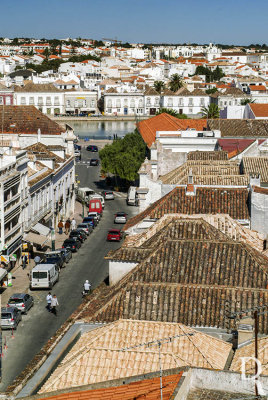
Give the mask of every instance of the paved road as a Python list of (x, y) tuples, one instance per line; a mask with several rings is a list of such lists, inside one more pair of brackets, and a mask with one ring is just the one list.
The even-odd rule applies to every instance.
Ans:
[[(108, 276), (108, 261), (103, 259), (109, 250), (120, 246), (120, 244), (106, 242), (106, 238), (107, 230), (113, 226), (114, 213), (121, 210), (128, 212), (130, 218), (138, 210), (134, 207), (128, 207), (124, 197), (117, 196), (114, 201), (106, 202), (104, 214), (99, 224), (67, 266), (60, 272), (60, 280), (53, 289), (52, 293), (56, 293), (60, 304), (57, 318), (52, 314), (47, 312), (45, 308), (46, 304), (45, 299), (47, 291), (37, 291), (31, 292), (35, 300), (35, 304), (28, 314), (24, 315), (13, 338), (11, 331), (3, 331), (3, 346), (6, 342), (7, 347), (4, 351), (3, 362), (2, 381), (0, 385), (0, 391), (3, 391), (25, 367), (48, 340), (65, 321), (76, 308), (80, 305), (82, 300), (81, 293), (82, 286), (85, 280), (89, 279), (93, 286), (93, 288), (97, 286)], [(76, 169), (80, 182), (80, 186), (89, 186), (93, 188), (99, 189), (99, 167), (87, 167), (87, 165), (79, 164)], [(96, 153), (88, 153), (83, 149), (82, 161), (89, 157), (96, 158)]]

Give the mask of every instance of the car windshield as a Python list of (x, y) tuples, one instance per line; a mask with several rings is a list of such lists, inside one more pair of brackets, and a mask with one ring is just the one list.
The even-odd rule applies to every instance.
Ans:
[(46, 279), (47, 277), (47, 272), (45, 271), (35, 271), (37, 272), (33, 272), (33, 278), (36, 279)]
[(50, 263), (58, 262), (60, 258), (58, 257), (47, 257), (46, 260), (47, 263), (49, 263), (52, 262)]
[(85, 224), (80, 224), (79, 223), (78, 228), (87, 228), (87, 225)]
[(125, 216), (125, 213), (121, 212), (120, 212), (115, 215), (117, 216)]
[(111, 234), (119, 234), (119, 232), (112, 230), (107, 233)]
[(11, 319), (12, 318), (12, 314), (11, 313), (7, 313), (3, 312), (1, 314), (1, 319)]
[(8, 304), (16, 304), (23, 303), (23, 299), (15, 298), (11, 298), (8, 302)]

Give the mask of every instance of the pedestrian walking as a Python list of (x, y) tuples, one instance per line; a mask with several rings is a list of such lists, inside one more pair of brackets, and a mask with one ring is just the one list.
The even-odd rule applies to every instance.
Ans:
[(71, 229), (74, 230), (76, 229), (76, 222), (74, 218), (73, 218), (71, 222)]
[(41, 259), (38, 255), (36, 257), (35, 255), (34, 261), (36, 266), (41, 260)]
[(65, 234), (68, 235), (70, 231), (71, 222), (69, 218), (68, 218), (65, 223)]
[(50, 291), (46, 297), (47, 304), (47, 308), (50, 313), (51, 312), (51, 308), (52, 296)]
[(59, 234), (62, 234), (63, 233), (63, 229), (64, 225), (62, 220), (60, 220), (59, 224), (58, 222)]
[(51, 311), (56, 317), (57, 315), (57, 311), (56, 307), (59, 306), (59, 305), (56, 295), (53, 295), (51, 302)]
[(22, 255), (22, 269), (25, 269), (28, 262), (28, 260), (27, 255)]

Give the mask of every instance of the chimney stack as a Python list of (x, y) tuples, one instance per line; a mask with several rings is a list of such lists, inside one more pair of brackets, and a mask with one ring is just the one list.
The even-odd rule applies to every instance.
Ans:
[(247, 317), (243, 317), (237, 322), (238, 340), (238, 348), (242, 346), (243, 344), (247, 343), (253, 339), (254, 335), (254, 319), (250, 317), (246, 316)]

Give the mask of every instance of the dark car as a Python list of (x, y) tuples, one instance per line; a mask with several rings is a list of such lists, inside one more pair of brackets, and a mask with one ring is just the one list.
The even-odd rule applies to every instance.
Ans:
[(44, 258), (45, 259), (53, 259), (53, 258), (61, 260), (60, 263), (60, 267), (61, 269), (64, 265), (65, 259), (63, 255), (60, 251), (50, 251), (52, 252), (45, 253)]
[(83, 243), (85, 239), (84, 240), (84, 235), (80, 232), (82, 231), (76, 230), (74, 230), (70, 232), (69, 238), (76, 238), (82, 243)]
[(9, 299), (7, 305), (7, 307), (15, 307), (19, 310), (25, 314), (27, 314), (28, 310), (34, 305), (34, 302), (33, 297), (28, 294), (24, 293), (14, 293)]
[(82, 235), (83, 239), (84, 242), (87, 238), (87, 235), (85, 231), (83, 230), (85, 229), (79, 228), (77, 227), (76, 231), (80, 233)]
[(116, 229), (110, 229), (108, 232), (107, 237), (107, 241), (120, 241), (122, 239), (122, 235), (120, 230)]
[(73, 252), (77, 252), (80, 247), (81, 247), (81, 243), (78, 239), (73, 237), (65, 240), (62, 245), (62, 248), (70, 249)]
[(47, 256), (45, 255), (44, 259), (38, 264), (55, 264), (58, 271), (63, 267), (63, 263), (64, 263), (62, 258), (61, 255), (57, 255)]
[(86, 150), (90, 151), (91, 152), (98, 152), (98, 147), (95, 145), (91, 145), (87, 146)]
[(85, 217), (82, 222), (85, 223), (87, 223), (91, 225), (94, 230), (95, 226), (97, 226), (97, 220), (93, 217)]
[(69, 250), (65, 248), (61, 248), (63, 249), (56, 249), (55, 252), (59, 252), (61, 253), (65, 263), (68, 263), (72, 257), (72, 252)]
[(90, 162), (90, 166), (98, 166), (99, 164), (99, 160), (97, 159), (91, 159)]
[(81, 145), (75, 144), (74, 145), (74, 149), (77, 150), (81, 151)]

